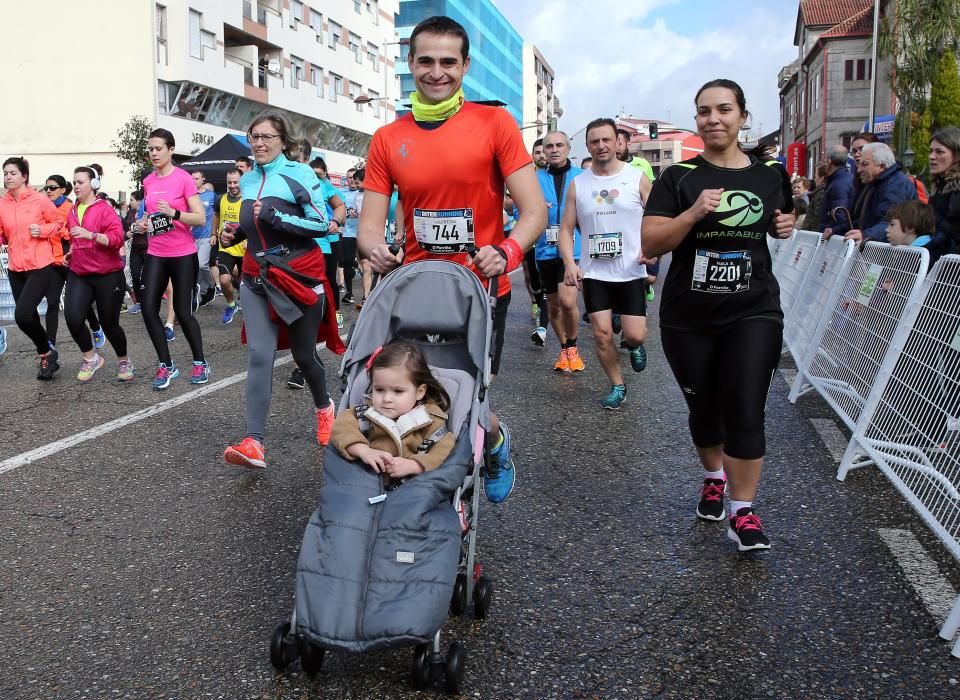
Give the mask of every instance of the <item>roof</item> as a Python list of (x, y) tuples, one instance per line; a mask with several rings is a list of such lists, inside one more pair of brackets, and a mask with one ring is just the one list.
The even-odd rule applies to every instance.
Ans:
[(841, 24), (853, 17), (873, 8), (875, 0), (801, 0), (799, 9), (801, 21), (807, 26), (832, 26)]
[(826, 38), (857, 35), (872, 35), (873, 29), (873, 6), (868, 6), (858, 12), (832, 27), (821, 35), (821, 38)]

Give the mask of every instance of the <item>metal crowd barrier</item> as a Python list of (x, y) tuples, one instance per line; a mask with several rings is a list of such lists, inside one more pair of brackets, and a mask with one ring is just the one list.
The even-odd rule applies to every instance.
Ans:
[(782, 246), (778, 254), (779, 258), (775, 275), (779, 283), (781, 304), (785, 317), (789, 317), (792, 313), (796, 300), (807, 277), (807, 272), (822, 241), (822, 234), (798, 229), (788, 241), (789, 245)]

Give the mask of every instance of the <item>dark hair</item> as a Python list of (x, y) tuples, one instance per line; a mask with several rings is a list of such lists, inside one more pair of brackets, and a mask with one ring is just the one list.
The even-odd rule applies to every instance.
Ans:
[(822, 178), (828, 177), (829, 173), (829, 167), (827, 164), (823, 163), (817, 166), (815, 171), (818, 176)]
[(241, 176), (242, 178), (243, 173), (239, 170), (240, 169), (235, 167), (230, 169), (226, 172), (227, 177), (228, 176), (235, 173)]
[[(743, 90), (739, 84), (732, 80), (728, 79), (714, 79), (702, 85), (695, 95), (694, 103), (696, 108), (700, 96), (705, 90), (713, 88), (722, 88), (730, 90), (734, 94), (736, 102), (741, 112), (745, 118), (749, 117), (750, 113), (747, 109), (745, 96)], [(772, 150), (770, 145), (760, 144), (751, 149), (744, 152), (761, 161), (769, 160), (772, 156)]]
[(908, 200), (897, 204), (890, 208), (887, 215), (887, 220), (892, 222), (895, 218), (900, 222), (901, 228), (913, 230), (917, 235), (930, 235), (936, 232), (936, 218), (934, 209), (929, 205), (916, 200)]
[(79, 166), (74, 169), (74, 174), (81, 173), (88, 174), (90, 180), (97, 179), (102, 176), (102, 167), (97, 164), (92, 164), (88, 166)]
[(246, 132), (251, 133), (254, 127), (264, 122), (269, 122), (279, 133), (282, 142), (284, 155), (289, 159), (295, 160), (294, 154), (298, 152), (300, 148), (300, 140), (298, 135), (294, 133), (292, 126), (286, 116), (278, 111), (268, 110), (257, 115), (251, 122)]
[(253, 163), (251, 158), (247, 156), (241, 156), (237, 158), (236, 157), (235, 162), (241, 162), (245, 163), (248, 167), (253, 168)]
[(588, 156), (584, 158), (581, 161), (580, 168), (584, 168), (586, 164), (592, 163), (592, 157)]
[(137, 200), (138, 201), (143, 201), (144, 197), (144, 193), (143, 190), (136, 190), (130, 193), (129, 197)]
[(325, 160), (321, 157), (317, 157), (310, 161), (310, 167), (315, 169), (320, 168), (327, 172), (328, 172), (328, 168)]
[(148, 136), (148, 140), (152, 138), (158, 138), (163, 139), (167, 147), (171, 149), (175, 148), (175, 140), (173, 135), (168, 129), (158, 128), (150, 132)]
[(621, 128), (617, 128), (616, 131), (618, 136), (621, 135), (625, 137), (625, 139), (629, 142), (631, 135), (626, 129)]
[(861, 132), (852, 137), (851, 144), (855, 141), (860, 140), (865, 141), (869, 143), (874, 143), (879, 142), (879, 138), (872, 132)]
[(413, 30), (409, 39), (409, 56), (416, 56), (416, 38), (423, 33), (455, 36), (461, 38), (461, 55), (465, 62), (469, 56), (469, 38), (464, 27), (453, 19), (445, 16), (433, 16), (419, 22)]
[(29, 182), (29, 164), (27, 160), (22, 157), (9, 157), (4, 162), (2, 167), (4, 168), (8, 165), (12, 165), (17, 168), (20, 173), (24, 178), (25, 181)]
[(302, 138), (299, 140), (300, 150), (300, 159), (304, 162), (308, 162), (302, 160), (305, 158), (309, 159), (312, 153), (312, 145), (308, 138)]
[(67, 181), (63, 176), (58, 174), (54, 174), (45, 179), (56, 182), (59, 187), (65, 190), (64, 196), (69, 195), (72, 191), (72, 184)]
[(803, 197), (795, 196), (793, 199), (794, 212), (792, 212), (798, 216), (801, 216), (805, 214), (807, 210), (808, 206), (807, 201)]
[(543, 146), (544, 141), (543, 138), (539, 138), (533, 142), (533, 149), (535, 149), (539, 146)]
[(190, 171), (191, 176), (195, 174), (200, 174), (203, 179), (206, 180), (205, 175), (203, 171), (201, 170), (196, 169)]
[(599, 128), (603, 126), (608, 126), (613, 129), (616, 136), (618, 128), (614, 120), (610, 118), (597, 118), (588, 123), (585, 129), (585, 142), (591, 129)]
[(363, 182), (365, 179), (365, 168), (360, 168), (355, 171), (353, 175), (353, 179)]
[(450, 402), (448, 394), (432, 373), (422, 352), (418, 346), (408, 341), (395, 341), (385, 345), (375, 357), (368, 370), (368, 376), (372, 384), (374, 372), (380, 368), (404, 367), (409, 373), (412, 381), (416, 386), (426, 385), (427, 390), (424, 398), (435, 403), (444, 411), (449, 410)]

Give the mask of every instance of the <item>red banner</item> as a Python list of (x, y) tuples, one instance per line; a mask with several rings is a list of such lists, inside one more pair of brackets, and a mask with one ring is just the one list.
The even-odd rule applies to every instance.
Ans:
[(788, 145), (787, 150), (786, 167), (788, 174), (806, 177), (806, 172), (807, 148), (805, 144), (797, 142)]

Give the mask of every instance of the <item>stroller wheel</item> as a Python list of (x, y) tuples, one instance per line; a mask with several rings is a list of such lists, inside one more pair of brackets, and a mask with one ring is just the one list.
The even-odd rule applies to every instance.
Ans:
[(466, 581), (466, 575), (463, 573), (458, 573), (455, 583), (452, 596), (450, 609), (453, 615), (458, 616), (462, 615), (465, 611), (467, 606)]
[(280, 624), (275, 628), (271, 639), (270, 656), (272, 665), (279, 671), (283, 671), (298, 657), (299, 653), (298, 647), (296, 642), (289, 639), (291, 628), (290, 622), (288, 621)]
[(464, 667), (466, 654), (464, 645), (458, 641), (452, 643), (449, 648), (445, 666), (445, 683), (446, 689), (449, 693), (456, 694), (460, 692), (463, 683)]
[(301, 666), (304, 672), (310, 675), (314, 675), (320, 671), (325, 655), (325, 649), (315, 645), (305, 638), (301, 644), (300, 655)]
[(487, 619), (492, 601), (493, 591), (493, 585), (491, 580), (486, 576), (480, 576), (474, 588), (474, 611), (476, 619), (480, 620)]
[(411, 683), (415, 689), (422, 690), (428, 688), (433, 680), (433, 672), (431, 651), (430, 646), (426, 644), (415, 646), (413, 657), (411, 671)]

